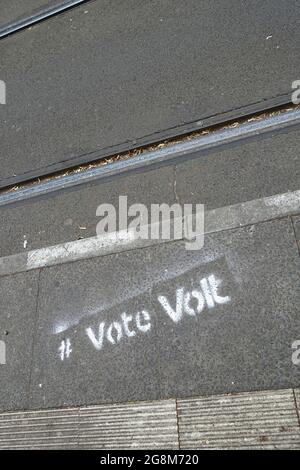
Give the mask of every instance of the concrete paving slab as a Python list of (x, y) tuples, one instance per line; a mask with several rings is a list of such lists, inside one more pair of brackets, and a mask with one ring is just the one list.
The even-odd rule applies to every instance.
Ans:
[(111, 203), (118, 211), (119, 203), (119, 196), (127, 196), (128, 206), (137, 203), (145, 204), (149, 209), (152, 203), (164, 203), (171, 204), (176, 201), (173, 188), (174, 176), (174, 166), (167, 167), (126, 176), (104, 182), (100, 181), (88, 186), (78, 187), (37, 200), (24, 202), (14, 206), (7, 206), (0, 209), (1, 224), (0, 229), (0, 257), (20, 252), (27, 251), (83, 238), (96, 236), (96, 226), (100, 219), (96, 214), (96, 210), (99, 205), (105, 203)]
[(300, 328), (299, 309), (299, 295), (300, 261), (290, 220), (284, 219), (207, 236), (204, 249), (197, 251), (187, 251), (183, 243), (175, 242), (135, 251), (45, 269), (42, 274), (40, 288), (40, 314), (35, 352), (30, 406), (35, 408), (163, 398), (298, 386), (300, 378), (300, 371), (292, 363), (292, 345), (296, 331)]
[(36, 411), (14, 412), (0, 414), (0, 448), (3, 449), (65, 449), (73, 449), (78, 448), (78, 444), (79, 408), (69, 409)]
[(288, 9), (284, 0), (255, 1), (248, 5), (238, 0), (229, 5), (221, 0), (215, 2), (191, 0), (188, 4), (181, 0), (149, 3), (132, 0), (128, 3), (118, 2), (111, 9), (111, 1), (92, 2), (36, 25), (32, 28), (3, 39), (0, 44), (1, 64), (1, 79), (7, 83), (7, 104), (1, 107), (2, 136), (0, 185), (4, 185), (61, 168), (157, 140), (189, 130), (285, 102), (290, 101), (292, 81), (297, 78), (298, 70), (297, 58), (299, 39), (299, 8), (297, 0), (289, 0)]
[(122, 405), (112, 405), (25, 412), (6, 413), (0, 414), (0, 449), (6, 449), (138, 449), (178, 449), (178, 436), (176, 406), (175, 400), (165, 400), (163, 401), (129, 403)]
[[(130, 229), (72, 241), (23, 252), (0, 258), (0, 276), (5, 276), (22, 272), (94, 258), (141, 249), (170, 242), (161, 234), (159, 238), (141, 238), (134, 233)], [(238, 228), (253, 226), (265, 222), (290, 217), (300, 213), (300, 190), (272, 196), (230, 206), (210, 210), (205, 212), (204, 223), (204, 233), (202, 233), (203, 227), (196, 222), (195, 217), (193, 223), (195, 227), (194, 237), (188, 239), (187, 248), (200, 249), (205, 236), (211, 233), (226, 231)], [(175, 239), (185, 240), (185, 229)], [(170, 233), (173, 238), (174, 220), (171, 219)], [(164, 223), (160, 222), (158, 232), (162, 233)], [(150, 225), (146, 225), (148, 234), (151, 233)], [(150, 214), (148, 207), (148, 215)]]
[(255, 141), (247, 142), (216, 152), (210, 152), (206, 155), (200, 155), (195, 159), (176, 165), (176, 193), (181, 203), (204, 203), (207, 210), (243, 202), (284, 192), (298, 190), (300, 186), (299, 139), (299, 130), (291, 129), (287, 132)]
[[(197, 252), (188, 252), (183, 248), (171, 244), (153, 248), (152, 257), (155, 267), (164, 266), (172, 274), (198, 266), (199, 277), (208, 279), (213, 274), (219, 284), (217, 290), (221, 298), (214, 302), (214, 308), (207, 308), (207, 301), (202, 308), (204, 290), (200, 298), (201, 304), (197, 306), (198, 288), (187, 305), (202, 309), (200, 315), (185, 314), (177, 325), (169, 329), (168, 340), (164, 340), (164, 352), (160, 359), (161, 369), (161, 378), (164, 396), (192, 396), (196, 394), (222, 393), (298, 386), (300, 370), (294, 367), (292, 360), (292, 344), (300, 327), (299, 306), (299, 257), (290, 221), (282, 220), (251, 226), (244, 229), (224, 232), (205, 237), (205, 247)], [(170, 289), (159, 283), (157, 295), (161, 291), (165, 291), (164, 296), (168, 301), (172, 309), (176, 309), (178, 292), (175, 287)], [(192, 292), (190, 275), (188, 271), (176, 286), (183, 289), (188, 293)]]
[(33, 344), (37, 305), (38, 279), (39, 274), (36, 270), (35, 272), (21, 274), (0, 279), (0, 285), (1, 311), (0, 322), (0, 346), (1, 352), (0, 375), (0, 410), (16, 410), (28, 406), (28, 397)]
[(67, 272), (61, 265), (59, 271), (49, 269), (42, 273), (40, 288), (42, 293), (37, 342), (35, 349), (35, 364), (33, 372), (32, 407), (53, 407), (58, 404), (88, 404), (143, 399), (158, 399), (160, 394), (157, 354), (157, 329), (155, 317), (150, 319), (151, 298), (150, 294), (151, 282), (147, 268), (147, 258), (140, 249), (134, 256), (113, 256), (95, 260), (95, 264), (85, 260), (80, 266), (76, 263), (65, 266)]
[(240, 394), (193, 398), (177, 401), (180, 449), (266, 449), (270, 450), (281, 449), (300, 449), (300, 430), (295, 408), (293, 393), (292, 389), (286, 390)]
[(79, 448), (90, 449), (178, 449), (178, 436), (176, 406), (175, 400), (158, 401), (137, 403), (118, 405), (110, 405), (95, 407), (80, 408), (79, 441)]

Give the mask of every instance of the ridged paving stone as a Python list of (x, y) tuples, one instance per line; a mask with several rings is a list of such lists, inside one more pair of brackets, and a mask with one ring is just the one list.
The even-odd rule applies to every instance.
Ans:
[[(93, 406), (81, 408), (55, 409), (46, 411), (14, 412), (0, 414), (0, 449), (177, 449), (179, 442), (182, 449), (212, 449), (216, 448), (237, 449), (300, 449), (300, 428), (292, 389), (286, 390), (254, 392), (231, 395), (222, 395), (177, 400), (177, 411), (175, 400), (169, 400), (102, 406)], [(295, 396), (300, 400), (300, 389), (296, 389)]]
[(79, 444), (80, 448), (124, 449), (125, 448), (132, 449), (136, 448), (145, 449), (155, 449), (153, 448), (165, 449), (178, 448), (177, 421), (175, 400), (169, 400), (167, 401), (161, 401), (132, 404), (104, 406), (83, 408), (80, 411)]
[(65, 449), (78, 447), (78, 431), (79, 409), (61, 409), (57, 410), (9, 413), (0, 414), (0, 449), (47, 449), (56, 448)]
[(293, 391), (291, 390), (245, 393), (233, 395), (185, 399), (177, 401), (179, 422), (180, 447), (184, 449), (203, 448), (209, 449), (220, 448), (228, 449), (235, 448), (282, 449), (300, 449), (300, 429), (294, 402)]
[(109, 406), (93, 406), (85, 408), (61, 409), (42, 411), (7, 413), (0, 414), (0, 449), (70, 449), (75, 448), (106, 449), (174, 449), (178, 448), (178, 441), (176, 407), (175, 399), (166, 401), (161, 401)]

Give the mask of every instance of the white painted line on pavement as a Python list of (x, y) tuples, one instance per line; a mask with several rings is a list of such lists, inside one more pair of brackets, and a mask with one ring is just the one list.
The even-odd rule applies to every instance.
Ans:
[[(136, 239), (134, 232), (121, 231), (98, 237), (98, 236), (68, 242), (0, 258), (0, 276), (12, 274), (50, 266), (122, 252), (155, 245), (161, 243), (167, 243), (173, 240), (150, 240)], [(254, 200), (211, 210), (205, 213), (205, 234), (238, 228), (292, 215), (300, 214), (300, 190)]]

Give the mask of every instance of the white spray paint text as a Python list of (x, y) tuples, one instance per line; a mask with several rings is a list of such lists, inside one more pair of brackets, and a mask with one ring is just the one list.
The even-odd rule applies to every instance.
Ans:
[[(220, 295), (219, 290), (222, 281), (216, 278), (214, 274), (199, 280), (199, 284), (195, 287), (188, 289), (184, 287), (180, 287), (176, 289), (176, 296), (174, 304), (164, 295), (158, 295), (157, 299), (159, 305), (168, 316), (174, 323), (178, 323), (185, 317), (196, 317), (206, 308), (210, 311), (218, 305), (223, 305), (231, 302), (231, 297), (227, 295), (225, 296)], [(121, 313), (119, 319), (111, 322), (101, 321), (97, 328), (90, 327), (85, 328), (85, 332), (94, 348), (98, 351), (102, 350), (105, 344), (115, 345), (128, 338), (132, 338), (141, 333), (144, 334), (150, 331), (152, 326), (151, 321), (151, 314), (144, 309), (133, 314), (129, 314), (125, 312)], [(62, 341), (58, 350), (61, 360), (68, 359), (72, 351), (70, 338)]]
[[(222, 281), (216, 279), (214, 275), (210, 275), (208, 279), (204, 278), (200, 281), (201, 290), (197, 289), (185, 292), (185, 288), (178, 288), (176, 292), (176, 305), (175, 309), (172, 308), (168, 300), (165, 296), (159, 296), (158, 300), (171, 319), (176, 323), (180, 321), (184, 313), (188, 315), (193, 316), (202, 312), (205, 306), (209, 309), (213, 308), (218, 304), (225, 304), (231, 301), (229, 296), (222, 297), (218, 293), (218, 288)], [(195, 308), (190, 305), (193, 298), (197, 300), (197, 307)]]
[(100, 323), (97, 336), (94, 331), (91, 327), (86, 328), (86, 332), (89, 338), (94, 346), (97, 350), (101, 350), (103, 345), (104, 337), (112, 344), (120, 342), (123, 337), (132, 337), (136, 335), (136, 330), (129, 326), (135, 319), (135, 324), (138, 331), (145, 333), (150, 330), (151, 326), (150, 319), (151, 321), (150, 315), (145, 309), (140, 312), (136, 313), (135, 318), (131, 315), (129, 315), (124, 312), (121, 316), (121, 321), (115, 321), (109, 325), (105, 332), (105, 322)]

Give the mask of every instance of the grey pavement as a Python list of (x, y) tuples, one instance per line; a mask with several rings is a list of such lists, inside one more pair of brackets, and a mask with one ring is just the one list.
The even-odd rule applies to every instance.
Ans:
[(206, 236), (205, 249), (189, 253), (180, 242), (58, 266), (42, 270), (40, 278), (38, 320), (35, 341), (31, 380), (30, 408), (43, 408), (191, 396), (195, 395), (295, 387), (299, 386), (300, 368), (292, 363), (292, 343), (297, 339), (300, 328), (299, 305), (299, 289), (300, 259), (290, 218)]
[[(299, 307), (299, 279), (300, 261), (297, 240), (299, 216), (271, 221), (206, 235), (204, 249), (188, 252), (183, 242), (170, 242), (150, 247), (108, 255), (12, 276), (1, 276), (0, 281), (2, 314), (1, 327), (1, 338), (7, 345), (8, 363), (1, 366), (1, 386), (2, 392), (0, 406), (2, 410), (34, 409), (167, 398), (292, 387), (299, 387), (299, 367), (292, 362), (293, 342), (299, 339), (300, 326)], [(165, 196), (175, 197), (173, 184), (169, 184)], [(148, 183), (155, 190), (154, 179), (160, 180), (154, 171)], [(166, 167), (166, 183), (175, 169)], [(130, 199), (142, 193), (130, 192)], [(117, 196), (112, 188), (112, 200)], [(149, 203), (145, 191), (145, 204)]]
[(204, 203), (207, 210), (248, 201), (286, 192), (297, 190), (300, 186), (300, 168), (298, 151), (300, 140), (298, 129), (289, 129), (288, 132), (229, 147), (217, 152), (211, 151), (207, 154), (183, 163), (178, 162), (176, 166), (176, 188), (177, 196), (181, 203)]
[(5, 346), (5, 365), (1, 360), (0, 369), (0, 409), (15, 409), (26, 408), (28, 405), (28, 394), (30, 383), (31, 370), (34, 334), (37, 317), (37, 303), (38, 283), (39, 271), (2, 278), (0, 282), (1, 313), (0, 320), (0, 340)]
[[(199, 393), (207, 394), (282, 387), (285, 381), (299, 383), (299, 369), (292, 364), (290, 354), (291, 343), (299, 336), (299, 307), (294, 301), (297, 296), (299, 281), (299, 259), (291, 225), (288, 220), (275, 222), (268, 222), (243, 229), (206, 236), (204, 249), (192, 254), (187, 254), (186, 250), (172, 250), (171, 244), (155, 249), (154, 265), (165, 265), (169, 273), (182, 272), (192, 266), (198, 266), (198, 278), (213, 273), (220, 282), (219, 293), (223, 298), (214, 310), (203, 312), (195, 323), (188, 315), (175, 327), (169, 332), (168, 341), (164, 341), (163, 356), (168, 358), (162, 370), (163, 394), (177, 396), (190, 396)], [(161, 278), (155, 292), (170, 291), (168, 299), (175, 305), (173, 286), (168, 288), (163, 286)], [(179, 286), (188, 286), (190, 275), (186, 273), (186, 281), (179, 282)], [(229, 296), (231, 301), (224, 302)]]
[(138, 202), (144, 204), (149, 208), (151, 204), (160, 203), (172, 204), (172, 202), (205, 204), (205, 211), (213, 209), (297, 190), (299, 189), (300, 175), (298, 151), (299, 145), (299, 131), (289, 127), (288, 132), (249, 142), (243, 142), (238, 145), (205, 154), (199, 153), (191, 156), (192, 158), (181, 163), (179, 159), (173, 164), (155, 169), (117, 177), (109, 180), (100, 180), (88, 185), (83, 185), (58, 193), (0, 208), (1, 223), (0, 228), (0, 256), (5, 256), (84, 238), (96, 236), (96, 226), (99, 219), (96, 215), (96, 208), (103, 203), (110, 203), (117, 207), (119, 194), (128, 196), (128, 205)]
[(296, 0), (278, 0), (254, 1), (250, 4), (237, 0), (228, 4), (220, 0), (213, 2), (192, 0), (187, 3), (181, 0), (144, 2), (133, 0), (126, 2), (116, 1), (112, 10), (110, 2), (97, 0), (64, 13), (0, 41), (1, 79), (7, 83), (7, 104), (1, 107), (1, 186), (68, 166), (174, 135), (291, 100), (291, 83), (298, 78), (299, 10)]
[[(155, 226), (144, 221), (143, 232), (147, 231), (147, 238), (143, 235), (142, 237), (132, 232), (131, 228), (119, 231), (71, 241), (42, 248), (22, 252), (0, 258), (0, 277), (46, 267), (58, 265), (135, 250), (170, 242), (169, 237), (154, 238), (149, 236)], [(186, 249), (199, 249), (203, 247), (204, 238), (207, 234), (245, 227), (253, 226), (257, 224), (286, 217), (293, 217), (300, 213), (300, 190), (298, 190), (229, 206), (210, 210), (203, 213), (202, 221), (199, 225), (199, 219), (194, 212), (192, 220), (195, 230), (192, 236), (187, 235), (182, 219), (176, 219), (176, 225), (167, 205), (167, 213), (161, 204), (156, 207), (163, 213), (164, 222), (160, 221), (158, 225), (159, 232), (166, 228), (165, 221), (169, 219), (171, 240), (174, 238), (172, 230), (176, 227), (182, 232), (176, 236), (175, 240), (185, 240)], [(175, 204), (169, 208), (179, 210), (178, 205)], [(141, 208), (133, 204), (132, 208)], [(148, 209), (143, 206), (149, 216)], [(296, 242), (297, 237), (295, 232)]]
[(176, 199), (173, 187), (175, 171), (173, 165), (152, 171), (143, 172), (115, 179), (75, 188), (39, 199), (20, 203), (15, 206), (10, 205), (0, 209), (1, 218), (0, 233), (0, 255), (5, 256), (15, 253), (36, 249), (83, 238), (91, 237), (96, 235), (96, 226), (100, 219), (96, 214), (96, 210), (99, 205), (105, 203), (113, 204), (118, 209), (120, 195), (128, 197), (128, 206), (135, 203), (145, 204), (148, 208), (155, 203), (160, 204), (164, 202), (168, 204), (174, 203)]
[(169, 449), (178, 448), (178, 433), (175, 400), (135, 403), (122, 405), (102, 406), (28, 412), (10, 413), (0, 414), (0, 449), (11, 448), (17, 449), (24, 448), (40, 449), (38, 448), (51, 449), (56, 448), (63, 449), (86, 448), (90, 449), (105, 448), (112, 449), (121, 448), (125, 449), (150, 448)]

